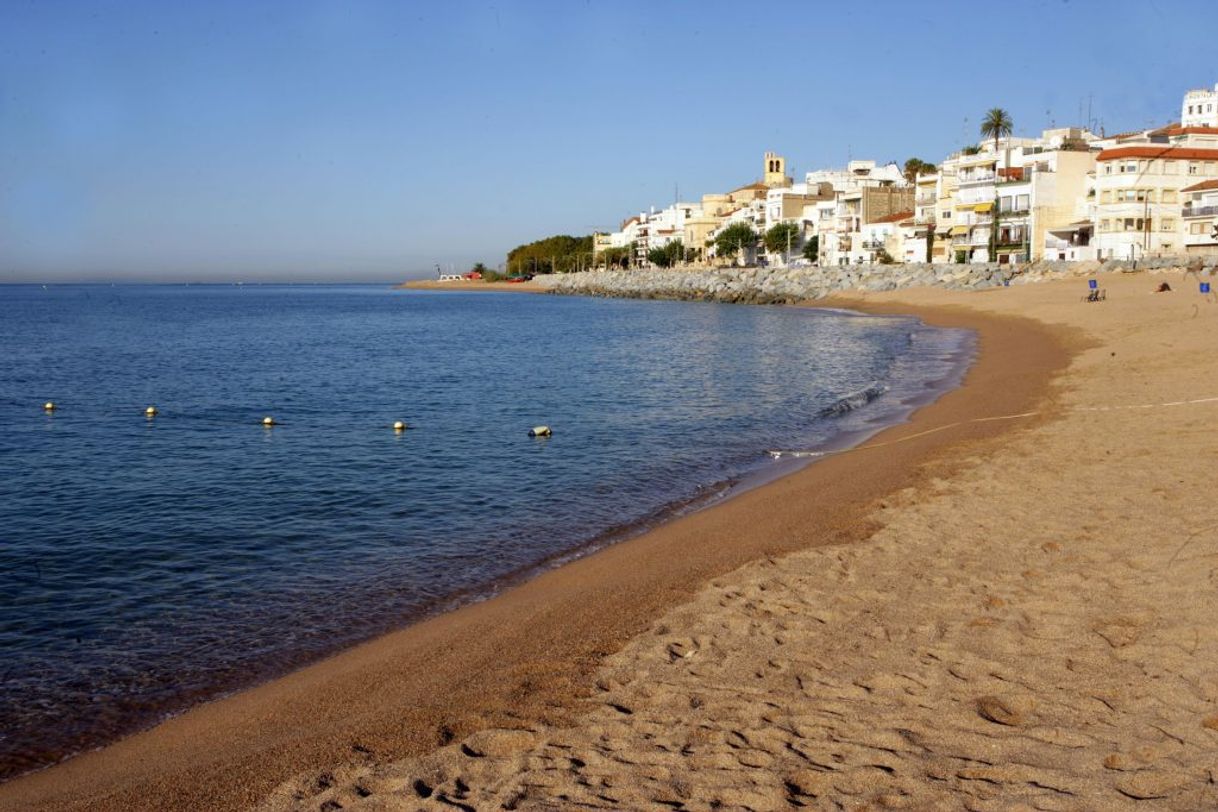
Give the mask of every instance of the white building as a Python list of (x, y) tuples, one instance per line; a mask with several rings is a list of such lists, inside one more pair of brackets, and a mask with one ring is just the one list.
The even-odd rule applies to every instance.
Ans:
[(1182, 189), (1183, 199), (1182, 218), (1184, 250), (1188, 254), (1218, 254), (1218, 179), (1210, 179)]
[[(1097, 158), (1094, 185), (1094, 215), (1096, 256), (1100, 259), (1136, 259), (1150, 255), (1166, 256), (1184, 254), (1188, 249), (1189, 231), (1195, 223), (1184, 223), (1181, 207), (1190, 202), (1184, 189), (1218, 178), (1218, 127), (1193, 124), (1149, 130), (1135, 136), (1121, 139), (1114, 147), (1103, 150)], [(1192, 103), (1195, 117), (1200, 103), (1195, 96)], [(1207, 114), (1203, 106), (1200, 114)]]
[(1183, 98), (1181, 111), (1181, 127), (1218, 127), (1218, 83), (1213, 90), (1203, 89), (1188, 90)]
[[(872, 221), (860, 224), (858, 235), (852, 237), (852, 246), (850, 260), (851, 264), (869, 264), (879, 262), (883, 251), (895, 262), (922, 261), (922, 257), (908, 258), (904, 243), (903, 227), (913, 226), (913, 211), (909, 210), (879, 217)], [(910, 245), (910, 253), (916, 254), (917, 249), (916, 245)], [(922, 245), (922, 254), (926, 253), (924, 239)]]
[(867, 261), (875, 252), (862, 250), (861, 228), (862, 224), (912, 207), (913, 192), (900, 167), (893, 163), (880, 166), (874, 160), (853, 160), (843, 169), (826, 169), (807, 172), (805, 181), (809, 188), (833, 189), (835, 204), (830, 217), (826, 209), (817, 204), (814, 230), (818, 238), (819, 264), (836, 265)]
[(657, 212), (653, 206), (648, 212), (642, 212), (625, 220), (617, 231), (607, 235), (598, 235), (594, 240), (594, 250), (598, 252), (607, 247), (618, 248), (635, 245), (634, 262), (641, 267), (647, 265), (647, 253), (653, 248), (662, 247), (675, 240), (683, 240), (686, 220), (701, 216), (702, 211), (698, 204), (678, 202)]

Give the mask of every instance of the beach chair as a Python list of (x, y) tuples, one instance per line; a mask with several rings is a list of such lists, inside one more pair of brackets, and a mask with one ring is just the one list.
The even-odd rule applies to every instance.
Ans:
[(1088, 294), (1082, 299), (1086, 302), (1098, 302), (1106, 300), (1106, 289), (1100, 289), (1099, 288), (1090, 290)]

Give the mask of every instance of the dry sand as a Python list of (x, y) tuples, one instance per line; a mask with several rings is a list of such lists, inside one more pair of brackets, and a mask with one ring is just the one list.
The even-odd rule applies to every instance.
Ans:
[[(266, 809), (569, 808), (744, 808), (1194, 809), (1218, 807), (1218, 509), (1212, 500), (1218, 402), (1182, 403), (1217, 396), (1218, 305), (1205, 302), (1176, 276), (1105, 278), (1109, 301), (1084, 305), (1076, 281), (970, 293), (912, 291), (867, 297), (864, 308), (923, 312), (932, 322), (969, 324), (979, 329), (983, 353), (960, 389), (858, 449), (534, 580), (497, 598), (386, 637), (275, 682), (197, 709), (144, 734), (0, 788), (0, 808), (242, 808), (261, 801)], [(1164, 278), (1177, 293), (1148, 294)], [(1039, 329), (1012, 317), (1034, 317), (1049, 327)], [(980, 419), (1030, 411), (1036, 414), (1007, 420)]]

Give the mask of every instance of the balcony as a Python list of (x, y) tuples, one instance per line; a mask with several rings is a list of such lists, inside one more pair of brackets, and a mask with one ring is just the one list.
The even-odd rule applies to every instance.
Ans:
[(1218, 205), (1210, 206), (1197, 207), (1185, 206), (1182, 211), (1182, 216), (1186, 218), (1193, 217), (1201, 217), (1218, 215)]
[(931, 206), (936, 204), (937, 196), (933, 194), (924, 194), (916, 196), (915, 201), (915, 205), (920, 206)]
[(879, 250), (885, 248), (885, 241), (881, 240), (865, 240), (861, 245), (863, 250)]
[(959, 183), (961, 186), (968, 185), (972, 185), (984, 183), (993, 183), (995, 179), (995, 173), (979, 173), (974, 175), (960, 176)]

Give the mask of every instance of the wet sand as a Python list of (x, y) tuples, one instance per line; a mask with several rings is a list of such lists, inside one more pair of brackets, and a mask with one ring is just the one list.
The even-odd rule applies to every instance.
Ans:
[[(548, 736), (600, 736), (588, 720), (609, 707), (636, 734), (645, 734), (641, 710), (605, 699), (633, 681), (630, 671), (650, 668), (653, 643), (683, 653), (699, 645), (697, 637), (661, 618), (697, 622), (708, 593), (748, 586), (758, 567), (781, 567), (787, 554), (838, 556), (874, 548), (894, 515), (917, 517), (921, 498), (945, 487), (967, 492), (978, 463), (1055, 420), (1049, 412), (1015, 421), (969, 421), (994, 415), (1045, 409), (1070, 388), (1053, 380), (1088, 342), (1072, 314), (1090, 315), (1070, 292), (1043, 286), (969, 294), (915, 292), (858, 302), (833, 302), (879, 312), (916, 312), (930, 323), (970, 327), (978, 332), (980, 353), (962, 386), (873, 440), (877, 448), (836, 456), (771, 484), (550, 572), (494, 598), (372, 641), (273, 682), (206, 705), (101, 750), (0, 786), (0, 809), (240, 809), (265, 803), (317, 809), (331, 801), (346, 807), (364, 798), (367, 777), (377, 775), (398, 789), (363, 799), (384, 808), (411, 808), (440, 801), (415, 789), (415, 757), (467, 760), (478, 749), (497, 755), (478, 764), (503, 767), (501, 784), (526, 773), (530, 749), (547, 747)], [(853, 604), (886, 607), (909, 586), (861, 583)], [(1068, 297), (1070, 312), (1054, 326), (1032, 321), (1027, 302)], [(896, 547), (902, 576), (915, 580), (927, 568), (926, 551)], [(963, 529), (981, 506), (964, 505), (945, 539), (972, 544)], [(733, 703), (755, 709), (768, 707), (763, 683), (756, 683)], [(768, 643), (749, 634), (739, 647), (740, 657), (768, 657)], [(675, 733), (698, 716), (685, 696), (685, 713), (658, 722)], [(785, 786), (780, 771), (744, 766), (738, 780), (748, 783), (758, 771)], [(620, 764), (613, 773), (643, 791), (648, 782)], [(1060, 476), (1072, 462), (1056, 458), (1049, 474)], [(476, 748), (458, 745), (473, 733), (484, 739)], [(579, 770), (567, 769), (565, 777), (578, 789)], [(477, 733), (504, 729), (529, 730), (527, 734)], [(543, 788), (534, 801), (562, 794)]]
[[(1140, 274), (1103, 279), (1107, 302), (1083, 304), (1081, 279), (976, 295), (918, 291), (868, 298), (868, 307), (957, 303), (996, 314), (1027, 313), (1073, 333), (1071, 365), (1028, 416), (1022, 378), (1031, 371), (1011, 346), (988, 340), (982, 363), (1007, 361), (1009, 377), (987, 375), (995, 417), (1015, 430), (934, 450), (919, 475), (869, 506), (866, 541), (815, 545), (783, 557), (768, 556), (715, 579), (603, 661), (575, 725), (484, 730), (423, 757), (304, 773), (278, 788), (263, 809), (605, 808), (750, 809), (1189, 810), (1218, 809), (1218, 507), (1212, 495), (1218, 463), (1218, 300), (1199, 296), (1195, 279)], [(903, 464), (896, 431), (845, 456)], [(758, 528), (775, 533), (801, 531), (769, 524), (779, 516), (757, 515)], [(813, 498), (792, 478), (790, 497)], [(1149, 293), (1166, 278), (1175, 293)]]

